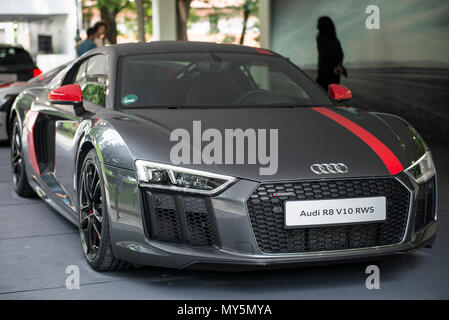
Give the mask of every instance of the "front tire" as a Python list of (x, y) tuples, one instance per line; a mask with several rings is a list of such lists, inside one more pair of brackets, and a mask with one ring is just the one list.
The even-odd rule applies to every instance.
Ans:
[(87, 154), (83, 162), (78, 181), (78, 196), (79, 228), (82, 246), (85, 258), (88, 263), (94, 270), (101, 271), (111, 271), (126, 268), (130, 266), (128, 263), (115, 258), (112, 250), (108, 214), (104, 194), (105, 194), (103, 177), (101, 174), (101, 166), (95, 150), (91, 149)]
[(17, 194), (22, 197), (32, 197), (36, 195), (28, 182), (25, 167), (25, 161), (23, 156), (22, 147), (22, 143), (20, 125), (18, 120), (16, 116), (12, 123), (11, 135), (10, 139), (11, 147), (10, 149), (11, 153), (11, 170), (12, 172), (14, 189)]

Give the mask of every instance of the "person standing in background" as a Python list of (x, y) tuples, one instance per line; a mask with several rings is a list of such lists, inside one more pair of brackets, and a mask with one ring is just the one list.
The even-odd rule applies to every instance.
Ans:
[[(107, 28), (107, 23), (103, 21), (98, 21), (92, 27), (87, 29), (87, 35), (89, 40), (93, 41), (96, 46), (95, 47), (91, 47), (91, 42), (90, 44), (86, 46), (90, 48), (89, 49), (89, 50), (94, 48), (97, 47), (102, 47), (108, 45), (110, 45), (109, 41), (106, 39), (105, 35)], [(79, 47), (85, 40), (78, 42), (75, 47), (75, 49), (77, 52), (78, 56), (80, 56), (79, 51)], [(83, 53), (86, 52), (85, 50)]]
[(92, 49), (97, 47), (98, 46), (94, 43), (97, 34), (96, 30), (93, 28), (88, 28), (87, 31), (87, 38), (81, 42), (76, 46), (77, 55), (80, 56), (84, 54), (86, 52)]
[(106, 37), (105, 38), (105, 34), (107, 30), (107, 23), (103, 21), (99, 21), (94, 24), (93, 28), (96, 32), (96, 35), (95, 42), (97, 46), (98, 47), (102, 47), (110, 44)]
[(318, 60), (318, 70), (317, 83), (327, 91), (329, 84), (338, 84), (340, 81), (340, 75), (342, 74), (347, 77), (347, 70), (342, 66), (344, 55), (340, 42), (337, 37), (335, 26), (331, 18), (324, 16), (318, 19), (317, 27), (319, 31), (317, 38)]

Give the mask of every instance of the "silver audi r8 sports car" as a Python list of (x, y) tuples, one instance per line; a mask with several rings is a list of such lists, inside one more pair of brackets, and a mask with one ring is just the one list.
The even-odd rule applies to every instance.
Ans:
[(246, 268), (284, 266), (376, 257), (409, 252), (433, 243), (436, 233), (436, 174), (431, 154), (426, 144), (412, 126), (397, 116), (360, 110), (343, 106), (343, 102), (351, 98), (351, 91), (339, 85), (330, 85), (327, 93), (287, 59), (269, 50), (235, 45), (191, 42), (153, 42), (118, 45), (93, 49), (67, 66), (44, 88), (28, 88), (15, 99), (10, 117), (11, 139), (11, 164), (15, 191), (22, 196), (37, 195), (79, 227), (82, 249), (89, 264), (96, 270), (112, 270), (136, 264), (182, 268)]

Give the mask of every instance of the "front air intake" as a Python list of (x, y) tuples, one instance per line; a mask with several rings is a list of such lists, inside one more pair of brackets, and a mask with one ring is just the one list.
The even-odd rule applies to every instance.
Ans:
[(167, 193), (153, 192), (144, 189), (143, 193), (145, 206), (145, 222), (148, 233), (150, 239), (166, 242), (189, 244), (195, 246), (210, 246), (215, 244), (215, 236), (210, 211), (207, 204), (208, 198)]
[(423, 229), (427, 224), (434, 220), (435, 216), (435, 178), (434, 178), (420, 185), (418, 192), (415, 219), (415, 231), (419, 231)]

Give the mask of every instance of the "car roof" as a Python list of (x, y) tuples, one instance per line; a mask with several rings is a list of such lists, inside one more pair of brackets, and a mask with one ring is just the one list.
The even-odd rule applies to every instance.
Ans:
[(228, 52), (251, 53), (264, 53), (272, 55), (278, 55), (269, 50), (246, 46), (233, 44), (216, 43), (208, 42), (184, 41), (152, 41), (150, 42), (130, 43), (113, 45), (101, 48), (93, 49), (96, 51), (112, 51), (117, 55), (123, 55), (158, 52), (199, 52), (204, 51), (211, 52)]
[(16, 44), (6, 44), (0, 43), (0, 47), (5, 48), (11, 48), (20, 49), (24, 49), (23, 46)]

